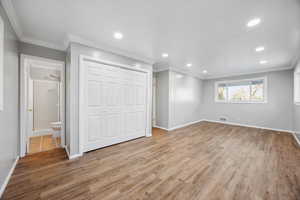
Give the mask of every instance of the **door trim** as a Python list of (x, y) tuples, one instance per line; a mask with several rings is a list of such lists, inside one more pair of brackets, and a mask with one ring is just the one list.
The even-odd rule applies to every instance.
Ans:
[(101, 59), (96, 59), (96, 58), (84, 55), (80, 55), (79, 58), (79, 154), (83, 155), (84, 151), (84, 147), (83, 136), (85, 129), (85, 124), (84, 122), (86, 114), (86, 110), (84, 108), (85, 99), (84, 92), (86, 88), (85, 87), (85, 76), (84, 62), (87, 61), (95, 62), (97, 63), (104, 64), (136, 71), (146, 73), (147, 79), (146, 88), (147, 86), (146, 96), (147, 94), (146, 103), (146, 137), (151, 137), (152, 135), (152, 70), (149, 70), (141, 68), (137, 66), (126, 65), (124, 64), (113, 62), (107, 60)]
[(40, 63), (46, 66), (41, 68), (56, 69), (61, 71), (61, 93), (60, 97), (61, 109), (61, 120), (63, 125), (61, 132), (61, 145), (64, 146), (65, 144), (65, 62), (56, 60), (39, 57), (24, 54), (20, 54), (20, 61), (20, 157), (24, 157), (26, 155), (27, 147), (27, 119), (28, 121), (27, 112), (27, 100), (26, 100), (28, 96), (27, 91), (27, 86), (28, 72), (30, 65)]

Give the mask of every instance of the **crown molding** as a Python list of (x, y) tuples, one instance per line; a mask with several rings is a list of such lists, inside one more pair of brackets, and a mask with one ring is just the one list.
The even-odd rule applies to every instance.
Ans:
[(15, 32), (19, 39), (21, 39), (23, 35), (23, 31), (22, 30), (16, 14), (15, 9), (11, 0), (1, 0), (4, 10), (5, 10), (11, 25), (13, 28)]
[(67, 47), (66, 45), (58, 45), (51, 43), (40, 40), (33, 39), (33, 38), (26, 37), (22, 37), (21, 36), (20, 41), (27, 43), (33, 44), (38, 46), (42, 46), (48, 48), (57, 50), (62, 51), (66, 51)]
[(154, 59), (142, 56), (137, 54), (122, 50), (118, 48), (113, 47), (102, 43), (96, 43), (78, 36), (70, 34), (69, 36), (68, 34), (67, 40), (64, 42), (68, 44), (73, 43), (77, 43), (85, 46), (94, 48), (120, 55), (124, 56), (141, 61), (145, 63), (153, 65), (155, 63)]
[(230, 77), (246, 75), (250, 75), (254, 74), (263, 73), (279, 71), (290, 70), (294, 68), (294, 66), (288, 66), (290, 67), (286, 67), (270, 68), (262, 70), (258, 70), (249, 72), (241, 73), (230, 73), (222, 75), (215, 75), (203, 77), (201, 78), (205, 80), (215, 79), (226, 78)]
[(174, 67), (170, 67), (169, 70), (175, 72), (180, 73), (194, 77), (202, 80), (203, 79), (203, 75), (202, 77), (199, 73), (190, 71), (186, 71), (186, 70)]

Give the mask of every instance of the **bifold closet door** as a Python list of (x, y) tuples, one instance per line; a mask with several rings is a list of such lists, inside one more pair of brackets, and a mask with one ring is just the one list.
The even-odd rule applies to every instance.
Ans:
[(79, 75), (85, 77), (81, 83), (85, 84), (83, 94), (79, 95), (84, 95), (83, 108), (83, 129), (81, 137), (83, 141), (83, 150), (84, 152), (137, 138), (142, 137), (146, 135), (146, 113), (147, 77), (146, 73), (131, 70), (115, 66), (112, 66), (91, 61), (83, 61), (84, 73)]

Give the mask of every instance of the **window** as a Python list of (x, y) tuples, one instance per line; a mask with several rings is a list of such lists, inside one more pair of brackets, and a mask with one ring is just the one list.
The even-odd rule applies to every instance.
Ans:
[(4, 75), (3, 76), (4, 72), (4, 23), (0, 15), (0, 110), (1, 112), (4, 108)]
[(294, 102), (296, 105), (300, 105), (300, 67), (299, 67), (295, 70), (294, 77)]
[(228, 81), (216, 82), (215, 89), (215, 101), (217, 102), (232, 103), (266, 103), (267, 101), (267, 77), (262, 77), (264, 78), (260, 78), (243, 80)]

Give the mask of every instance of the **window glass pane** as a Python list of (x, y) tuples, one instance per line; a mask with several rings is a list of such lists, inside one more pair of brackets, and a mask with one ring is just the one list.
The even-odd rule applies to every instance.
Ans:
[(227, 96), (226, 88), (227, 87), (218, 87), (218, 100), (223, 101), (227, 99), (227, 97), (226, 94)]
[(251, 100), (256, 101), (263, 101), (264, 99), (263, 83), (259, 83), (261, 84), (255, 84), (251, 85)]
[(228, 87), (228, 95), (229, 101), (249, 101), (250, 99), (250, 86), (248, 85), (241, 85), (239, 86), (232, 86)]

